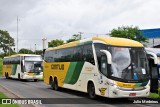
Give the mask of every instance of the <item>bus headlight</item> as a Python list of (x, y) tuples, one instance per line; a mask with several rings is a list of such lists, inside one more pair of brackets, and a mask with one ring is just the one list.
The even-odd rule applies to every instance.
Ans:
[(28, 73), (29, 72), (24, 72), (24, 75), (27, 75)]
[(43, 75), (43, 72), (40, 72), (40, 75)]

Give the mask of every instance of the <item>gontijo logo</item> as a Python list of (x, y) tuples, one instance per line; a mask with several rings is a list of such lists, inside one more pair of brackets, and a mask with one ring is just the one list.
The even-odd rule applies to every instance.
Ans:
[(51, 67), (51, 69), (58, 70), (64, 70), (64, 64), (52, 64)]

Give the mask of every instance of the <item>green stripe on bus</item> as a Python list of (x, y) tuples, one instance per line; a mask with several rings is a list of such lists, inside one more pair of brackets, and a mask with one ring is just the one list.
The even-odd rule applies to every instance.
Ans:
[(73, 74), (74, 70), (76, 66), (77, 62), (71, 62), (68, 69), (64, 82), (64, 83), (68, 83), (68, 85), (71, 80), (71, 78)]
[(136, 83), (135, 86), (137, 86), (137, 87), (142, 85), (142, 83)]
[(13, 64), (12, 71), (11, 75), (15, 75), (17, 68), (17, 64)]
[(76, 65), (75, 70), (74, 68), (74, 73), (73, 74), (70, 82), (68, 83), (71, 84), (75, 84), (77, 81), (82, 70), (82, 68), (84, 64), (84, 62), (78, 62)]
[(148, 84), (148, 80), (147, 82), (143, 82), (141, 86), (146, 86)]
[(71, 84), (75, 84), (77, 81), (79, 77), (81, 71), (84, 64), (84, 62), (71, 62), (71, 63), (68, 70), (65, 78), (64, 83)]

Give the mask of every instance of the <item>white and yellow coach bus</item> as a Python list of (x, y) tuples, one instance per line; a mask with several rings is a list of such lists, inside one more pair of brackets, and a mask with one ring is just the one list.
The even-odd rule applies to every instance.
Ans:
[(149, 95), (150, 85), (148, 63), (146, 56), (146, 53), (142, 44), (138, 42), (131, 40), (122, 38), (102, 37), (95, 37), (91, 38), (73, 42), (56, 47), (46, 49), (44, 57), (44, 83), (50, 84), (53, 89), (57, 90), (61, 87), (84, 92), (88, 93), (90, 98), (95, 98), (97, 95), (111, 98), (128, 97), (146, 97)]
[(43, 78), (42, 65), (42, 57), (40, 55), (28, 54), (15, 54), (17, 55), (7, 56), (9, 57), (4, 57), (3, 62), (3, 76), (5, 76), (7, 78), (15, 78), (21, 80), (29, 79), (33, 79), (35, 81), (39, 80), (37, 79), (41, 79)]

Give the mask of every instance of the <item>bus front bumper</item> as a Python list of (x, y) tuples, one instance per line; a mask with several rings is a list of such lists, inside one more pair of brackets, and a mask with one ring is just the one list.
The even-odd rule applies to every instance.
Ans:
[(148, 87), (142, 90), (134, 91), (127, 91), (121, 90), (117, 88), (112, 90), (111, 91), (109, 95), (110, 98), (118, 98), (123, 97), (121, 98), (125, 97), (123, 98), (136, 97), (148, 97), (150, 92), (150, 87)]
[(23, 74), (22, 79), (42, 79), (43, 77), (43, 75), (34, 75), (32, 76), (28, 75), (24, 75)]

